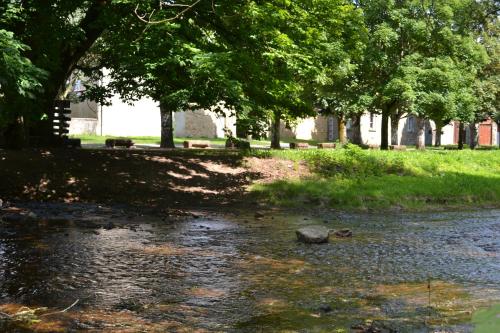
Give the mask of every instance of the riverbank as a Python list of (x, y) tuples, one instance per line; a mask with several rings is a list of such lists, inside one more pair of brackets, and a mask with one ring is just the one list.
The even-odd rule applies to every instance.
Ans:
[(347, 149), (332, 150), (282, 151), (258, 150), (244, 153), (224, 150), (171, 150), (145, 149), (119, 150), (64, 149), (9, 151), (0, 151), (0, 199), (14, 201), (43, 201), (121, 204), (142, 208), (195, 208), (210, 207), (214, 209), (263, 206), (280, 206), (286, 208), (332, 208), (340, 210), (436, 210), (498, 207), (500, 200), (500, 151), (413, 151), (403, 152), (362, 150), (351, 146)]
[(339, 208), (346, 210), (387, 209), (404, 210), (468, 209), (473, 208), (498, 207), (500, 200), (500, 151), (382, 151), (362, 150), (354, 146), (344, 149), (337, 150), (283, 151), (271, 151), (256, 153), (262, 157), (287, 160), (294, 165), (303, 164), (311, 172), (305, 177), (256, 183), (251, 189), (262, 198), (273, 204), (283, 206), (296, 206), (300, 204)]

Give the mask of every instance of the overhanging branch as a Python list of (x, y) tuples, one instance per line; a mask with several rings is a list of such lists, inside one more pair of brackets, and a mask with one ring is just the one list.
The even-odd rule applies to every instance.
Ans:
[(175, 20), (181, 17), (185, 13), (195, 7), (202, 0), (198, 0), (193, 3), (188, 5), (189, 4), (160, 4), (160, 10), (163, 6), (170, 7), (177, 7), (184, 8), (175, 15), (171, 17), (156, 21), (150, 20), (155, 12), (155, 10), (148, 14), (148, 13), (141, 15), (138, 13), (139, 5), (136, 6), (134, 13), (138, 19), (145, 23), (150, 24), (160, 24), (170, 22)]

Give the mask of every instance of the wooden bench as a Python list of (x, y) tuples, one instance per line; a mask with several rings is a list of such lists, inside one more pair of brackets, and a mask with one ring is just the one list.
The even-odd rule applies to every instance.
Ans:
[(319, 148), (317, 149), (335, 149), (336, 147), (336, 143), (330, 142), (326, 142), (324, 143), (318, 143), (317, 147)]
[(404, 145), (390, 145), (389, 148), (390, 150), (401, 151), (406, 151), (406, 148), (408, 148)]
[(129, 148), (133, 146), (134, 146), (134, 142), (130, 139), (106, 139), (105, 143), (106, 147), (110, 148), (119, 147), (124, 147)]
[(307, 149), (309, 148), (309, 144), (307, 143), (296, 142), (294, 143), (290, 143), (289, 145), (290, 149)]
[(208, 148), (210, 147), (210, 143), (209, 141), (195, 140), (191, 140), (189, 141), (184, 141), (183, 144), (184, 148), (188, 149), (193, 148)]

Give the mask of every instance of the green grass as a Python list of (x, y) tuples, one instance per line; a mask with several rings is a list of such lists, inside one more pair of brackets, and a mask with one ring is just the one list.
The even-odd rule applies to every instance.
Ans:
[[(121, 137), (113, 136), (83, 135), (74, 135), (70, 137), (81, 138), (83, 144), (104, 144), (106, 139), (115, 139)], [(210, 138), (210, 139), (201, 137), (197, 138), (187, 138), (179, 137), (174, 139), (175, 144), (182, 144), (186, 140), (205, 140), (210, 141), (210, 145), (224, 145), (226, 140), (225, 138)], [(126, 138), (131, 139), (137, 144), (160, 144), (160, 137), (150, 136), (134, 136)], [(316, 141), (312, 140), (286, 139), (283, 140), (284, 143), (297, 142), (305, 142), (313, 145), (317, 143)], [(271, 142), (267, 140), (252, 140), (250, 144), (255, 145), (265, 146), (269, 147)]]
[[(107, 139), (111, 139), (122, 138), (115, 136), (108, 136), (86, 135), (75, 135), (71, 137), (81, 138), (83, 144), (104, 144)], [(160, 145), (160, 137), (152, 136), (131, 136), (125, 138), (131, 139), (137, 144), (155, 144)], [(175, 138), (174, 141), (177, 144), (182, 144), (186, 140), (208, 140), (211, 144), (216, 145), (224, 145), (226, 139), (221, 139), (217, 138), (213, 139), (201, 138)]]
[(447, 207), (463, 207), (500, 206), (500, 151), (382, 151), (363, 150), (351, 146), (347, 149), (302, 151), (274, 151), (254, 152), (254, 156), (279, 158), (297, 161), (306, 161), (312, 173), (310, 179), (292, 180), (283, 180), (267, 184), (253, 185), (253, 191), (272, 203), (280, 205), (291, 206), (301, 203), (317, 204), (346, 209), (364, 209), (368, 208), (383, 209), (390, 207), (412, 210)]
[(492, 307), (488, 309), (477, 311), (473, 316), (473, 322), (475, 325), (474, 333), (481, 333), (500, 332), (500, 304)]

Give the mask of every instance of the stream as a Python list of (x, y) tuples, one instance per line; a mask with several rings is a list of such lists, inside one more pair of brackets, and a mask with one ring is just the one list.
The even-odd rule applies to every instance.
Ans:
[[(62, 310), (77, 301), (73, 307), (57, 315), (39, 318), (55, 331), (166, 332), (377, 332), (473, 332), (471, 317), (475, 311), (500, 302), (500, 210), (444, 213), (386, 214), (350, 214), (334, 212), (289, 215), (281, 211), (265, 211), (261, 219), (248, 212), (215, 213), (199, 212), (178, 219), (105, 213), (99, 216), (99, 209), (95, 209), (27, 223), (0, 223), (0, 309), (13, 309), (17, 306), (46, 307), (52, 311)], [(296, 242), (295, 230), (304, 226), (319, 224), (333, 229), (350, 228), (354, 234), (352, 238), (332, 238), (329, 244), (309, 245)], [(17, 332), (43, 331), (41, 324), (30, 325), (0, 321), (0, 330)], [(99, 225), (75, 223), (76, 218), (85, 221), (102, 221)], [(43, 215), (44, 207), (38, 207), (37, 215)]]

